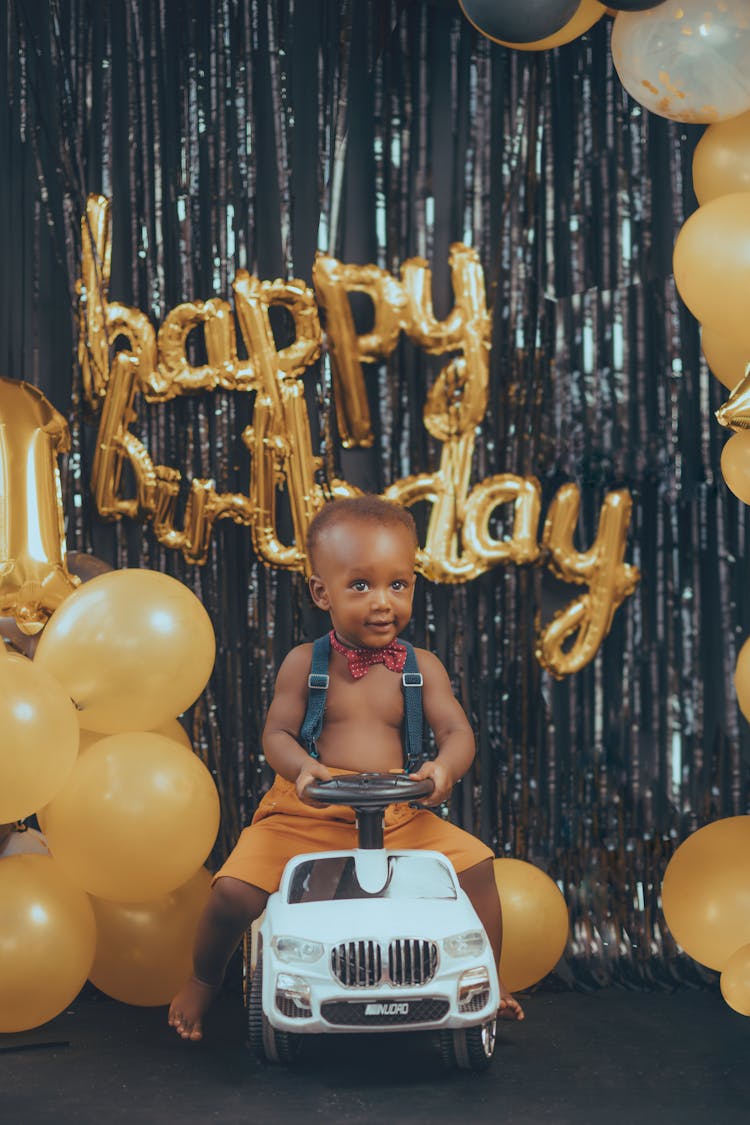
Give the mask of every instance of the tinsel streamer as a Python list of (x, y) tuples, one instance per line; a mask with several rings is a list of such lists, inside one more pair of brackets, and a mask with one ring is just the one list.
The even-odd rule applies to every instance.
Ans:
[[(748, 811), (748, 726), (737, 714), (731, 681), (737, 650), (750, 629), (750, 602), (743, 570), (748, 511), (724, 487), (718, 467), (722, 438), (711, 418), (724, 393), (701, 359), (697, 326), (677, 297), (670, 271), (674, 235), (694, 206), (689, 165), (700, 130), (651, 117), (622, 90), (611, 63), (606, 18), (578, 41), (548, 54), (516, 53), (479, 37), (455, 7), (429, 0), (219, 0), (61, 1), (39, 6), (0, 0), (0, 22), (5, 30), (0, 135), (11, 166), (0, 186), (5, 255), (0, 267), (3, 374), (34, 380), (71, 421), (74, 449), (63, 470), (69, 547), (89, 549), (117, 566), (146, 566), (170, 572), (193, 589), (210, 611), (218, 639), (212, 682), (185, 721), (219, 788), (224, 816), (214, 861), (225, 855), (271, 779), (259, 739), (278, 664), (289, 647), (323, 629), (298, 576), (266, 570), (253, 556), (247, 529), (218, 523), (205, 568), (191, 566), (132, 521), (106, 526), (97, 517), (87, 487), (96, 432), (81, 396), (80, 375), (74, 363), (78, 224), (87, 192), (101, 191), (113, 199), (112, 298), (143, 309), (157, 326), (180, 301), (228, 297), (236, 271), (310, 279), (315, 248), (397, 272), (410, 255), (429, 258), (437, 317), (453, 306), (447, 250), (457, 240), (478, 248), (493, 318), (489, 404), (475, 442), (474, 481), (502, 471), (539, 476), (545, 510), (561, 483), (572, 479), (582, 490), (577, 549), (592, 543), (605, 493), (626, 486), (634, 498), (628, 557), (644, 575), (590, 666), (558, 683), (541, 670), (533, 654), (534, 632), (579, 591), (552, 578), (544, 566), (498, 568), (464, 586), (420, 585), (410, 637), (438, 653), (477, 732), (478, 760), (453, 796), (450, 815), (504, 854), (537, 862), (559, 882), (570, 907), (571, 941), (559, 978), (589, 988), (614, 980), (634, 988), (710, 978), (677, 950), (660, 914), (659, 889), (666, 864), (679, 840), (707, 820)], [(326, 471), (376, 491), (402, 476), (435, 467), (441, 449), (421, 422), (426, 393), (442, 363), (403, 340), (390, 358), (365, 371), (377, 440), (372, 450), (339, 450), (326, 359), (307, 374), (310, 420)], [(244, 490), (250, 463), (239, 435), (252, 418), (252, 394), (213, 392), (152, 407), (139, 400), (136, 430), (154, 459), (237, 492)], [(191, 363), (205, 360), (199, 332), (187, 340)], [(498, 511), (493, 532), (507, 533), (507, 516)], [(367, 323), (367, 309), (354, 300), (356, 323)]]

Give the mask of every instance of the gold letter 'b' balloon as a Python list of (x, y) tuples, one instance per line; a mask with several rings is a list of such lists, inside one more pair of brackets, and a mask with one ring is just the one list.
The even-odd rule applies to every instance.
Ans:
[(0, 615), (14, 615), (21, 630), (28, 634), (39, 633), (50, 613), (77, 587), (77, 580), (68, 573), (65, 562), (65, 545), (61, 491), (56, 455), (69, 449), (69, 433), (66, 421), (36, 388), (24, 382), (0, 378)]

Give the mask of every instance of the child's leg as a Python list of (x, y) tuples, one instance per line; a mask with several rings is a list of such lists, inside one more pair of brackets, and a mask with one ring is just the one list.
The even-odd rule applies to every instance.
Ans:
[[(502, 914), (500, 901), (494, 876), (493, 859), (487, 859), (461, 872), (458, 877), (462, 888), (469, 898), (488, 936), (496, 962), (499, 967), (502, 944)], [(524, 1018), (523, 1008), (500, 981), (501, 1000), (499, 1014), (501, 1018), (520, 1020)]]
[(168, 1021), (183, 1039), (198, 1040), (202, 1037), (202, 1018), (220, 986), (228, 963), (247, 928), (264, 910), (269, 893), (257, 887), (226, 875), (217, 879), (211, 891), (209, 901), (199, 921), (194, 946), (194, 973), (174, 998), (169, 1010)]

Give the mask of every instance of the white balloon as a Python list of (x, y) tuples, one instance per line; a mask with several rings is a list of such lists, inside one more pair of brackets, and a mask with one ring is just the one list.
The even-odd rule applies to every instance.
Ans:
[(613, 61), (622, 84), (635, 100), (655, 114), (680, 122), (715, 122), (734, 117), (750, 109), (750, 5), (747, 0), (667, 0), (648, 11), (620, 12), (614, 22), (611, 43)]

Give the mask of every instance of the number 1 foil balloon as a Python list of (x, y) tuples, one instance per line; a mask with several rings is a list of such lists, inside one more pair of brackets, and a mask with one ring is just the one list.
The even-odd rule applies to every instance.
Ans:
[(56, 454), (69, 451), (70, 440), (67, 422), (36, 387), (21, 381), (0, 378), (0, 616), (13, 616), (22, 632), (32, 634), (39, 632), (52, 612), (77, 587), (78, 581), (67, 570), (61, 489)]

